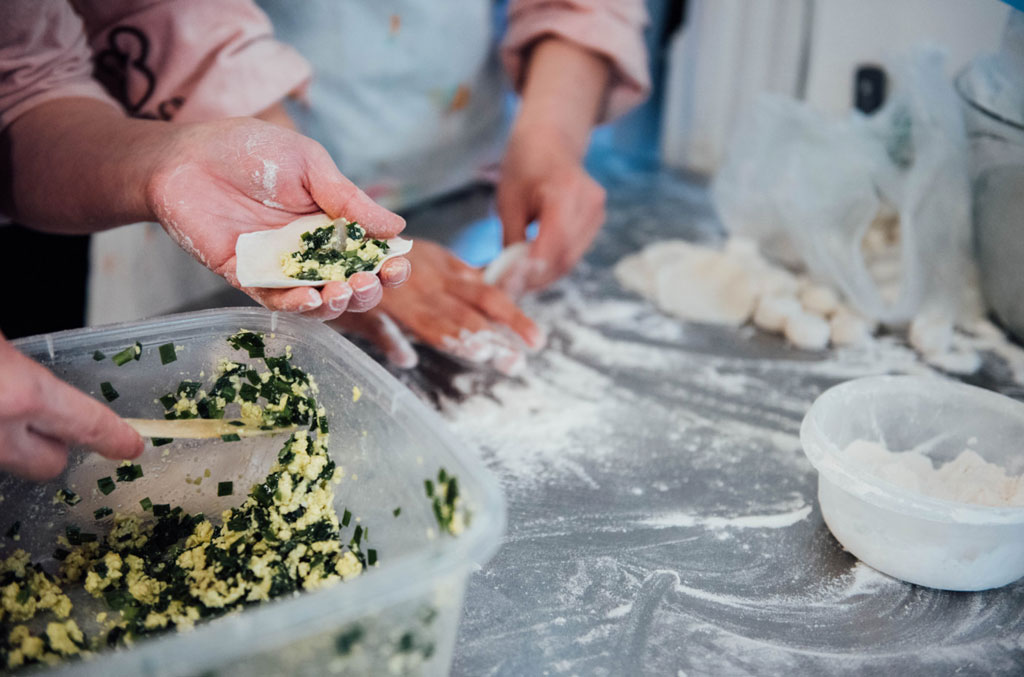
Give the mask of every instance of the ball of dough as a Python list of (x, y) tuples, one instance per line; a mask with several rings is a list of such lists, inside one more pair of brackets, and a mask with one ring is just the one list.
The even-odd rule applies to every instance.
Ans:
[(828, 322), (820, 316), (804, 312), (800, 312), (787, 318), (784, 329), (784, 336), (793, 345), (800, 348), (810, 350), (822, 350), (827, 346), (830, 336), (830, 328)]
[(950, 351), (953, 337), (953, 319), (944, 312), (926, 310), (915, 316), (911, 323), (909, 331), (909, 341), (912, 347), (924, 356), (934, 356), (944, 354)]
[(831, 315), (839, 307), (839, 299), (835, 292), (830, 288), (822, 285), (812, 283), (804, 287), (799, 296), (801, 304), (807, 312), (825, 317)]
[(649, 298), (654, 295), (655, 282), (654, 271), (644, 264), (644, 260), (641, 254), (637, 253), (625, 257), (616, 264), (613, 271), (616, 279), (625, 289)]
[(862, 345), (870, 340), (872, 334), (868, 324), (863, 318), (844, 308), (839, 308), (832, 316), (829, 321), (832, 345)]
[(761, 296), (753, 316), (753, 321), (755, 325), (767, 331), (779, 333), (783, 332), (787, 320), (790, 316), (802, 313), (802, 307), (794, 296)]
[(661, 268), (656, 272), (656, 303), (663, 311), (686, 320), (731, 326), (740, 326), (748, 320), (753, 312), (756, 301), (756, 296), (745, 268), (717, 251), (705, 249)]

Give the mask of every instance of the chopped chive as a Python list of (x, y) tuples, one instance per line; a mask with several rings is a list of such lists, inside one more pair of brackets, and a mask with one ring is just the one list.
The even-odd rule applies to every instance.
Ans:
[(163, 406), (166, 410), (170, 410), (176, 403), (177, 399), (171, 392), (165, 395), (160, 397), (159, 400)]
[(62, 548), (57, 548), (53, 554), (54, 559), (59, 561), (63, 561), (70, 555), (70, 551)]
[(94, 511), (94, 519), (99, 520), (114, 513), (111, 508), (105, 506), (99, 508)]
[(97, 485), (100, 491), (105, 495), (109, 495), (116, 487), (116, 486), (113, 480), (109, 475), (105, 477), (101, 478), (97, 481)]
[(151, 439), (152, 446), (156, 447), (165, 445), (173, 442), (173, 438), (159, 438), (155, 437)]
[(452, 476), (447, 484), (445, 499), (446, 504), (454, 507), (454, 503), (458, 496), (458, 489), (457, 478)]
[(223, 481), (218, 483), (217, 494), (219, 497), (233, 495), (233, 481)]
[(79, 543), (97, 542), (98, 538), (97, 534), (89, 532), (81, 532), (79, 536)]
[(233, 426), (240, 427), (245, 425), (246, 424), (242, 421), (234, 420), (228, 422), (228, 424)]
[(131, 346), (119, 352), (112, 357), (112, 361), (118, 366), (122, 366), (133, 359), (137, 359), (135, 354), (136, 346)]
[(118, 398), (119, 394), (110, 382), (101, 382), (100, 387), (101, 393), (108, 402), (112, 402)]
[(363, 529), (361, 525), (357, 525), (355, 528), (354, 533), (352, 538), (352, 542), (358, 547), (361, 541), (363, 533)]
[(64, 503), (72, 507), (82, 501), (81, 497), (73, 491), (67, 488), (62, 488), (57, 491), (55, 499)]
[(161, 361), (161, 364), (165, 365), (176, 361), (176, 350), (173, 343), (169, 343), (159, 346), (159, 353)]
[(248, 354), (250, 358), (260, 358), (264, 357), (264, 350), (265, 346), (262, 334), (243, 329), (238, 332), (227, 339), (228, 343), (237, 350), (245, 350)]
[(433, 482), (429, 479), (425, 479), (424, 483), (426, 495), (431, 498), (434, 496), (434, 487)]
[(132, 482), (143, 476), (143, 472), (141, 466), (137, 464), (133, 464), (125, 466), (119, 466), (116, 470), (117, 481), (122, 482)]
[(343, 515), (341, 523), (343, 527), (347, 527), (350, 523), (352, 517), (351, 512), (347, 509), (345, 509)]
[(401, 511), (401, 507), (396, 507), (393, 511), (393, 516), (397, 518), (400, 515)]
[(94, 361), (101, 361), (105, 359), (106, 357), (104, 353), (98, 350), (94, 351), (93, 356)]
[(443, 467), (439, 469), (438, 476), (438, 483), (445, 483), (447, 480), (447, 472)]
[(367, 565), (371, 566), (375, 565), (377, 561), (377, 551), (374, 549), (368, 549), (367, 554)]
[(16, 597), (16, 602), (19, 604), (25, 604), (28, 600), (32, 594), (32, 591), (28, 584), (26, 584), (20, 588), (18, 593)]
[(17, 537), (20, 531), (21, 525), (20, 521), (15, 521), (9, 528), (4, 535), (8, 538), (12, 538)]
[(229, 434), (225, 434), (221, 435), (221, 439), (225, 442), (229, 442), (240, 441), (240, 436), (236, 433), (231, 433)]
[(149, 497), (146, 497), (140, 500), (140, 504), (143, 510), (150, 511), (153, 507), (153, 503)]
[(153, 515), (159, 517), (167, 515), (171, 512), (170, 504), (152, 504)]

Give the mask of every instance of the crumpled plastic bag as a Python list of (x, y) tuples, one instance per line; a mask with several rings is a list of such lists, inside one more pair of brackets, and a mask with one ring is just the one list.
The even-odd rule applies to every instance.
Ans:
[[(944, 70), (944, 55), (935, 49), (919, 49), (889, 67), (893, 88), (884, 107), (871, 117), (855, 111), (845, 117), (827, 116), (798, 101), (775, 95), (764, 95), (739, 125), (723, 165), (712, 183), (712, 200), (729, 234), (757, 239), (766, 255), (792, 266), (801, 264), (815, 277), (838, 288), (861, 314), (890, 325), (903, 325), (924, 309), (952, 318), (976, 315), (980, 307), (972, 250), (967, 152), (960, 102)], [(875, 272), (864, 236), (887, 215), (898, 215), (898, 250), (889, 282), (883, 283)]]

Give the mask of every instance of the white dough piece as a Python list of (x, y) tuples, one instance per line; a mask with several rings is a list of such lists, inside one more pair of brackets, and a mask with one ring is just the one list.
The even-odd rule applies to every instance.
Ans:
[(954, 324), (952, 317), (940, 311), (925, 310), (915, 316), (911, 323), (909, 331), (909, 342), (913, 348), (925, 357), (941, 355), (949, 352), (952, 344)]
[(766, 263), (764, 268), (753, 271), (753, 285), (759, 296), (796, 296), (798, 289), (798, 282), (796, 276), (784, 269)]
[(827, 317), (837, 310), (839, 303), (839, 299), (836, 293), (830, 288), (823, 285), (811, 283), (805, 286), (801, 291), (799, 297), (801, 303), (804, 309), (808, 312), (820, 316)]
[(803, 312), (801, 305), (795, 296), (761, 296), (753, 316), (753, 321), (756, 326), (767, 331), (778, 333), (782, 333), (789, 317)]
[(872, 333), (867, 322), (863, 318), (844, 307), (840, 307), (832, 316), (829, 321), (832, 344), (837, 346), (852, 345), (861, 345), (871, 340)]
[(624, 288), (653, 300), (656, 294), (656, 286), (655, 281), (658, 270), (665, 266), (672, 265), (681, 260), (686, 260), (696, 252), (705, 249), (681, 240), (667, 240), (650, 244), (640, 251), (623, 258), (614, 267), (615, 277)]
[(529, 250), (529, 242), (523, 241), (509, 246), (503, 249), (496, 258), (487, 265), (482, 275), (483, 281), (487, 284), (493, 285), (500, 281), (504, 274), (520, 261), (525, 258)]
[(752, 239), (744, 237), (731, 237), (725, 244), (722, 251), (728, 257), (738, 261), (750, 263), (757, 265), (767, 265), (767, 263), (761, 255), (757, 242)]
[(979, 353), (973, 350), (958, 350), (954, 349), (949, 352), (927, 356), (927, 363), (949, 373), (964, 375), (976, 373), (982, 364), (982, 359)]
[[(329, 281), (321, 280), (300, 280), (286, 276), (281, 265), (281, 257), (301, 249), (301, 234), (335, 223), (328, 215), (322, 213), (302, 217), (282, 227), (243, 234), (236, 240), (236, 273), (239, 285), (243, 287), (284, 288), (307, 286), (324, 286)], [(413, 241), (401, 238), (388, 239), (389, 251), (371, 272), (377, 273), (386, 260), (409, 253)]]
[(669, 265), (660, 267), (655, 276), (655, 301), (663, 311), (686, 320), (739, 327), (748, 320), (753, 312), (757, 297), (752, 287), (751, 281), (744, 267), (721, 253), (710, 249), (696, 248), (693, 252)]
[(830, 328), (828, 322), (822, 317), (805, 312), (800, 312), (787, 318), (784, 329), (784, 337), (796, 347), (809, 350), (821, 350), (827, 347), (830, 336)]
[(616, 280), (627, 290), (648, 298), (654, 298), (654, 270), (645, 265), (642, 253), (636, 253), (622, 258), (615, 266), (613, 270)]

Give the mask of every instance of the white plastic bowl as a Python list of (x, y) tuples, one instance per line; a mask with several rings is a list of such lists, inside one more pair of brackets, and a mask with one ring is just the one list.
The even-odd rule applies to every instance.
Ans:
[(939, 463), (949, 461), (968, 447), (1014, 476), (1024, 473), (1024, 404), (989, 391), (933, 377), (883, 376), (855, 380), (830, 388), (815, 401), (803, 420), (800, 436), (805, 453), (819, 473), (819, 500), (824, 520), (835, 537), (850, 552), (875, 569), (908, 582), (940, 589), (971, 591), (1001, 587), (1024, 576), (1024, 508), (983, 506), (929, 497), (877, 478), (840, 453), (854, 440), (877, 442), (894, 451), (917, 450)]

